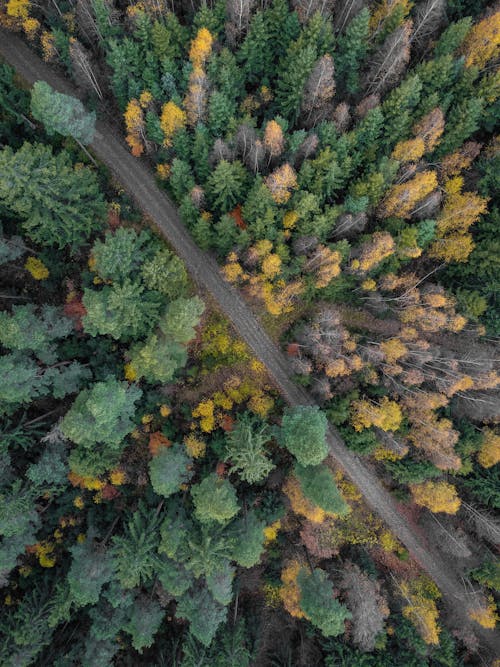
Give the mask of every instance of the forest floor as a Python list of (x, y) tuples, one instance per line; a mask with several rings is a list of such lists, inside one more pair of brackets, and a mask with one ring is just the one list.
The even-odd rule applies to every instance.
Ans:
[[(182, 222), (174, 206), (165, 193), (160, 190), (153, 175), (145, 162), (131, 155), (116, 127), (98, 120), (94, 140), (90, 148), (134, 199), (141, 210), (148, 215), (185, 263), (186, 267), (202, 293), (208, 292), (258, 359), (265, 365), (271, 379), (291, 406), (316, 404), (307, 392), (294, 382), (286, 357), (270, 337), (238, 292), (224, 280), (214, 259), (197, 247)], [(472, 625), (466, 611), (473, 601), (467, 598), (464, 584), (452, 558), (446, 560), (432, 549), (413, 529), (409, 521), (399, 510), (392, 496), (379, 480), (374, 470), (349, 450), (334, 427), (330, 426), (328, 436), (331, 456), (361, 492), (369, 508), (382, 519), (420, 565), (432, 578), (440, 589), (451, 616), (449, 621), (463, 628)], [(0, 53), (30, 85), (39, 80), (45, 80), (58, 91), (76, 96), (81, 96), (70, 83), (54, 72), (15, 35), (0, 29)], [(479, 637), (482, 645), (500, 653), (500, 637), (497, 641), (492, 632), (485, 631), (475, 624), (474, 631)]]

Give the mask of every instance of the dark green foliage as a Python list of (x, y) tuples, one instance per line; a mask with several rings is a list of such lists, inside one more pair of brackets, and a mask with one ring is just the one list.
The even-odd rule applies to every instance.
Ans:
[(158, 319), (161, 300), (154, 293), (145, 291), (144, 286), (128, 279), (121, 283), (114, 283), (110, 286), (106, 285), (101, 290), (91, 289), (85, 289), (82, 301), (87, 312), (82, 319), (85, 331), (90, 335), (109, 335), (115, 339), (133, 339), (142, 336), (155, 325)]
[(226, 435), (226, 455), (225, 459), (231, 462), (230, 472), (237, 472), (242, 480), (252, 484), (264, 480), (274, 467), (271, 461), (267, 458), (264, 446), (269, 440), (268, 427), (250, 414), (246, 413), (237, 420), (236, 426)]
[(471, 577), (480, 583), (500, 593), (500, 561), (494, 561), (490, 560), (485, 562), (481, 567), (471, 570), (470, 575)]
[(176, 613), (177, 617), (187, 619), (190, 623), (190, 633), (205, 646), (209, 646), (219, 626), (226, 618), (227, 612), (227, 608), (217, 602), (206, 588), (197, 588), (192, 591), (188, 592), (182, 596), (178, 603)]
[(247, 178), (246, 171), (240, 161), (231, 162), (221, 160), (209, 178), (207, 185), (207, 193), (213, 206), (222, 213), (226, 213), (233, 209), (237, 204), (242, 202)]
[(177, 443), (168, 448), (161, 448), (159, 453), (151, 459), (149, 466), (150, 480), (154, 491), (162, 496), (167, 497), (179, 491), (182, 484), (187, 483), (193, 475), (192, 464), (192, 460), (186, 453), (185, 447)]
[(438, 58), (442, 56), (451, 55), (460, 47), (471, 27), (472, 21), (470, 17), (466, 17), (454, 23), (451, 23), (441, 35), (434, 48), (434, 57)]
[(44, 81), (37, 81), (33, 86), (31, 96), (31, 112), (34, 118), (43, 123), (48, 136), (58, 133), (64, 136), (70, 136), (82, 144), (91, 144), (94, 137), (96, 116), (94, 112), (88, 113), (81, 102), (77, 98), (57, 92)]
[(326, 574), (323, 570), (316, 568), (311, 572), (302, 567), (297, 579), (300, 590), (300, 607), (314, 626), (320, 629), (324, 637), (335, 636), (344, 633), (344, 622), (352, 617), (350, 612), (334, 598), (333, 587)]
[(462, 481), (463, 486), (478, 500), (485, 505), (494, 509), (500, 509), (500, 473), (499, 466), (497, 465), (487, 469), (476, 466), (472, 474)]
[(96, 544), (89, 535), (84, 543), (73, 546), (71, 550), (72, 557), (71, 566), (67, 578), (70, 587), (71, 597), (77, 606), (83, 606), (97, 603), (102, 587), (111, 580), (114, 574), (114, 568), (111, 555), (104, 546)]
[(123, 588), (130, 589), (150, 581), (159, 563), (159, 558), (156, 552), (159, 539), (158, 531), (159, 523), (159, 518), (146, 509), (142, 508), (132, 515), (127, 525), (123, 536), (117, 536), (113, 538), (113, 558), (118, 580)]
[(201, 483), (191, 487), (191, 493), (193, 500), (195, 511), (195, 515), (201, 523), (207, 523), (216, 522), (222, 524), (227, 523), (239, 510), (235, 489), (228, 480), (219, 478), (215, 473), (204, 478)]
[(441, 476), (442, 472), (434, 466), (431, 462), (425, 461), (416, 461), (409, 457), (405, 457), (397, 461), (386, 461), (384, 464), (396, 481), (402, 484), (418, 484), (430, 479)]
[(282, 420), (281, 432), (279, 436), (282, 443), (296, 458), (299, 464), (303, 466), (312, 466), (317, 465), (325, 459), (328, 453), (328, 446), (326, 440), (327, 419), (318, 407), (300, 406), (286, 410)]
[(151, 600), (150, 596), (141, 595), (136, 599), (132, 608), (131, 617), (125, 629), (132, 637), (132, 646), (141, 653), (143, 648), (151, 646), (154, 640), (154, 636), (157, 632), (161, 624), (165, 612), (156, 600)]
[(141, 267), (146, 257), (146, 246), (151, 240), (150, 232), (142, 231), (138, 234), (133, 228), (118, 227), (113, 233), (107, 232), (103, 240), (97, 239), (94, 244), (92, 250), (93, 267), (102, 280), (123, 281), (128, 278), (134, 278)]
[(61, 424), (61, 431), (66, 437), (82, 447), (91, 448), (100, 443), (112, 449), (119, 449), (125, 437), (133, 428), (132, 418), (135, 411), (135, 404), (140, 398), (142, 394), (141, 390), (124, 382), (120, 382), (111, 377), (104, 382), (95, 383), (89, 390), (85, 390), (80, 393), (65, 416)]
[(105, 206), (95, 174), (86, 167), (77, 170), (72, 166), (69, 154), (64, 151), (54, 155), (51, 149), (41, 144), (24, 143), (20, 149), (14, 153), (10, 147), (5, 147), (0, 153), (0, 202), (21, 219), (24, 229), (29, 237), (42, 245), (62, 247), (69, 245), (74, 249), (88, 240), (91, 235), (101, 227), (105, 211)]
[(325, 511), (337, 515), (344, 515), (349, 512), (349, 507), (343, 499), (335, 483), (334, 477), (332, 473), (326, 465), (308, 466), (306, 467), (296, 464), (294, 468), (294, 472), (300, 483), (301, 489), (305, 497), (311, 502)]
[(336, 77), (339, 82), (348, 92), (352, 94), (356, 93), (359, 87), (359, 70), (366, 53), (368, 45), (367, 36), (368, 38), (370, 14), (369, 10), (365, 7), (349, 23), (344, 33), (339, 36), (336, 47), (334, 59), (336, 68)]
[(265, 526), (263, 522), (259, 520), (254, 512), (250, 511), (230, 526), (229, 530), (230, 534), (233, 538), (232, 557), (240, 566), (248, 568), (256, 565), (259, 561), (263, 551), (264, 535), (263, 530)]

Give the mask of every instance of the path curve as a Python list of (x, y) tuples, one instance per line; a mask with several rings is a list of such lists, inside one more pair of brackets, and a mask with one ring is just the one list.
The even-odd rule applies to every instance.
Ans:
[[(96, 125), (96, 135), (91, 147), (96, 156), (104, 163), (128, 191), (138, 205), (151, 219), (185, 263), (188, 270), (201, 291), (209, 293), (256, 356), (265, 365), (270, 376), (289, 404), (293, 406), (315, 404), (310, 395), (293, 381), (285, 356), (268, 335), (258, 320), (236, 290), (224, 280), (214, 259), (199, 249), (184, 226), (174, 206), (164, 192), (159, 189), (149, 167), (141, 160), (132, 156), (123, 140), (112, 126), (99, 120)], [(438, 586), (449, 609), (462, 623), (471, 624), (465, 612), (468, 605), (463, 584), (447, 563), (415, 534), (406, 518), (400, 513), (392, 496), (383, 486), (372, 469), (349, 450), (334, 427), (330, 425), (328, 435), (331, 455), (361, 492), (369, 508), (380, 517), (420, 565), (432, 578)], [(58, 91), (80, 97), (76, 88), (65, 79), (58, 75), (39, 58), (15, 35), (0, 28), (0, 53), (16, 70), (21, 77), (31, 84), (43, 79)], [(473, 631), (481, 637), (481, 643), (500, 653), (500, 641), (496, 641), (492, 632), (483, 632), (476, 624)]]

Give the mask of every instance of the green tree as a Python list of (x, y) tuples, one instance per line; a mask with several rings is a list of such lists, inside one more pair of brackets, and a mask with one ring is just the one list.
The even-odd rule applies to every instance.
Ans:
[(458, 21), (450, 24), (443, 32), (439, 38), (434, 48), (434, 57), (438, 58), (442, 56), (451, 55), (460, 47), (468, 33), (472, 25), (472, 21), (471, 17), (466, 17)]
[(127, 524), (123, 535), (114, 537), (112, 553), (119, 583), (124, 589), (132, 589), (150, 581), (159, 566), (159, 557), (157, 552), (159, 537), (158, 531), (160, 520), (150, 509), (141, 506), (132, 516)]
[(179, 298), (169, 304), (165, 312), (158, 325), (164, 336), (178, 343), (186, 344), (196, 336), (195, 328), (198, 324), (205, 307), (203, 301), (197, 296), (189, 298)]
[(191, 494), (194, 505), (196, 518), (202, 523), (207, 523), (214, 522), (222, 524), (226, 523), (237, 514), (239, 508), (235, 489), (228, 480), (219, 478), (214, 472), (206, 477), (198, 484), (191, 487)]
[(267, 456), (264, 446), (270, 439), (268, 427), (257, 418), (248, 413), (244, 413), (237, 421), (232, 431), (228, 432), (226, 436), (226, 443), (225, 460), (231, 462), (230, 473), (237, 472), (242, 480), (251, 484), (261, 481), (266, 478), (274, 466)]
[(38, 315), (33, 304), (15, 306), (10, 313), (6, 311), (0, 311), (0, 342), (4, 347), (13, 350), (34, 352), (38, 358), (46, 363), (53, 363), (57, 358), (54, 341), (67, 337), (72, 331), (72, 321), (68, 318), (64, 317), (60, 309), (56, 307), (47, 305), (42, 306)]
[(215, 90), (210, 96), (208, 114), (208, 126), (213, 136), (218, 137), (225, 136), (228, 126), (236, 111), (235, 103), (223, 92)]
[(152, 646), (154, 640), (154, 636), (157, 632), (166, 613), (157, 600), (152, 599), (150, 595), (139, 595), (134, 602), (130, 619), (124, 629), (132, 636), (132, 646), (141, 653), (143, 648)]
[(83, 544), (76, 544), (71, 549), (72, 559), (70, 568), (67, 577), (72, 598), (78, 607), (97, 603), (102, 587), (111, 580), (114, 574), (113, 562), (110, 554), (105, 547), (95, 544), (92, 537), (88, 536)]
[(345, 621), (351, 618), (350, 612), (334, 598), (333, 585), (323, 570), (316, 568), (311, 571), (301, 568), (297, 580), (300, 591), (300, 607), (312, 624), (320, 630), (325, 637), (337, 636), (343, 633), (345, 629), (344, 625)]
[(280, 63), (279, 70), (279, 78), (277, 84), (276, 102), (279, 114), (286, 118), (293, 125), (297, 120), (302, 101), (303, 91), (306, 82), (317, 60), (317, 49), (312, 45), (308, 45), (302, 48), (291, 46), (284, 62)]
[(49, 137), (57, 133), (66, 136), (71, 136), (80, 144), (91, 144), (94, 138), (96, 117), (95, 112), (88, 113), (79, 99), (56, 91), (45, 81), (36, 81), (33, 86), (31, 93), (31, 112), (34, 118), (43, 123)]
[(162, 248), (156, 252), (154, 256), (142, 263), (141, 273), (144, 283), (148, 289), (157, 291), (169, 298), (179, 297), (183, 295), (187, 286), (187, 275), (185, 267), (181, 259), (165, 248)]
[(474, 98), (470, 98), (459, 102), (450, 111), (447, 118), (444, 134), (442, 139), (435, 153), (437, 157), (442, 157), (458, 148), (478, 129), (480, 117), (484, 107), (484, 103), (482, 99)]
[(243, 165), (240, 161), (229, 162), (226, 160), (221, 160), (209, 178), (207, 184), (207, 192), (211, 201), (213, 206), (222, 213), (226, 213), (233, 209), (238, 203), (242, 202), (246, 183), (246, 171)]
[(195, 185), (195, 181), (190, 167), (187, 161), (180, 159), (176, 157), (172, 163), (169, 180), (169, 185), (177, 202), (180, 202), (185, 195), (189, 194)]
[(328, 445), (326, 440), (327, 420), (323, 412), (316, 406), (299, 406), (286, 409), (282, 420), (282, 424), (279, 436), (282, 443), (296, 458), (299, 464), (303, 466), (310, 466), (319, 465), (326, 457), (328, 453)]
[(208, 647), (212, 641), (220, 624), (225, 621), (227, 614), (227, 608), (217, 602), (206, 588), (197, 587), (193, 590), (186, 593), (178, 602), (176, 613), (177, 617), (187, 619), (190, 623), (190, 633), (204, 645)]
[(26, 355), (18, 352), (0, 356), (0, 375), (2, 378), (0, 385), (0, 412), (11, 412), (17, 405), (30, 403), (37, 397), (46, 395), (50, 392), (47, 380), (40, 372), (39, 366), (33, 359)]
[(158, 454), (152, 458), (149, 464), (149, 471), (151, 484), (155, 492), (162, 496), (167, 497), (179, 491), (182, 484), (186, 484), (191, 478), (194, 472), (192, 468), (192, 460), (187, 454), (184, 446), (180, 444), (176, 443), (168, 448), (162, 448)]
[(158, 320), (158, 315), (160, 307), (160, 299), (153, 292), (145, 292), (144, 286), (139, 283), (127, 279), (122, 283), (115, 283), (110, 286), (106, 284), (101, 290), (85, 288), (82, 301), (87, 313), (82, 318), (84, 330), (92, 336), (101, 335), (109, 335), (116, 340), (123, 339), (128, 340), (138, 338), (154, 328)]
[(133, 430), (134, 426), (132, 419), (135, 413), (135, 404), (141, 397), (142, 391), (138, 388), (125, 382), (120, 382), (113, 377), (108, 377), (107, 381), (95, 383), (90, 389), (84, 390), (79, 394), (61, 422), (60, 428), (65, 437), (86, 448), (94, 448), (96, 444), (100, 443), (111, 449), (118, 450), (122, 445), (123, 439)]
[(323, 464), (315, 466), (309, 466), (305, 467), (297, 463), (294, 468), (294, 472), (300, 483), (301, 489), (305, 497), (315, 505), (327, 512), (342, 516), (348, 513), (349, 507), (344, 500), (337, 487), (333, 475), (327, 466)]
[(367, 52), (369, 31), (370, 13), (366, 6), (350, 21), (345, 31), (338, 38), (334, 58), (336, 70), (336, 78), (340, 85), (343, 82), (348, 93), (353, 94), (357, 92), (359, 88), (359, 70)]
[(177, 370), (185, 365), (187, 359), (187, 355), (185, 347), (165, 337), (161, 334), (151, 334), (144, 343), (140, 342), (131, 347), (130, 354), (130, 365), (137, 379), (143, 378), (150, 383), (165, 383), (171, 381)]
[(9, 146), (0, 151), (0, 201), (8, 210), (21, 218), (24, 230), (31, 239), (43, 245), (63, 247), (69, 245), (74, 249), (86, 242), (92, 234), (101, 228), (106, 208), (95, 174), (87, 167), (75, 169), (72, 165), (69, 153), (62, 151), (54, 156), (51, 148), (40, 144), (24, 143), (22, 147), (14, 153)]
[(149, 232), (143, 230), (138, 234), (133, 228), (120, 227), (113, 232), (106, 232), (104, 240), (98, 239), (94, 242), (91, 254), (94, 264), (94, 269), (103, 280), (122, 281), (135, 275), (142, 266), (147, 254), (146, 245), (152, 240)]
[(270, 47), (270, 39), (268, 27), (266, 23), (264, 12), (257, 12), (252, 18), (249, 29), (240, 49), (237, 54), (237, 60), (242, 65), (245, 76), (245, 80), (250, 83), (258, 83), (267, 75), (271, 72), (272, 58), (273, 53)]
[(229, 526), (228, 531), (229, 535), (233, 538), (233, 547), (231, 557), (241, 566), (247, 568), (252, 567), (258, 563), (264, 549), (264, 522), (258, 519), (254, 511), (250, 511), (244, 516), (238, 519)]

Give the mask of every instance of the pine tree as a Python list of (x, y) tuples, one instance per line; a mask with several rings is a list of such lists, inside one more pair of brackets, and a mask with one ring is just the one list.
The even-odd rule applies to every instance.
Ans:
[(282, 420), (280, 439), (282, 443), (296, 458), (299, 464), (303, 466), (318, 465), (325, 459), (328, 453), (328, 445), (326, 439), (327, 419), (318, 407), (300, 406), (286, 410)]
[(351, 613), (334, 598), (333, 587), (326, 574), (323, 570), (316, 568), (310, 572), (302, 567), (297, 578), (297, 582), (300, 592), (300, 607), (309, 621), (321, 631), (325, 637), (338, 636), (344, 632), (344, 623), (351, 618)]
[(355, 94), (359, 88), (359, 70), (367, 52), (370, 16), (369, 10), (365, 7), (350, 21), (344, 33), (339, 36), (335, 53), (335, 62), (339, 84), (345, 87), (350, 94)]
[(231, 463), (230, 472), (237, 472), (241, 479), (251, 484), (261, 481), (266, 478), (274, 466), (267, 456), (264, 446), (269, 440), (268, 428), (257, 419), (248, 413), (244, 413), (237, 421), (235, 426), (226, 436), (225, 460)]
[(95, 112), (88, 113), (81, 102), (77, 98), (57, 92), (48, 84), (44, 81), (37, 81), (33, 86), (31, 96), (31, 112), (34, 118), (43, 123), (49, 137), (57, 133), (66, 136), (72, 136), (79, 144), (91, 144), (94, 138), (96, 117)]
[(222, 213), (226, 213), (233, 209), (236, 205), (242, 201), (246, 183), (246, 172), (242, 163), (238, 161), (232, 162), (221, 160), (209, 178), (207, 184), (207, 191), (214, 207)]
[(26, 234), (36, 242), (43, 245), (63, 247), (69, 245), (74, 249), (85, 243), (92, 234), (101, 228), (106, 208), (95, 174), (88, 168), (72, 168), (69, 154), (63, 151), (56, 155), (52, 154), (52, 149), (41, 144), (24, 143), (22, 147), (14, 153), (11, 148), (5, 147), (0, 153), (0, 170), (2, 177), (0, 184), (0, 201), (13, 213), (21, 217)]
[(228, 480), (221, 479), (215, 473), (207, 476), (198, 484), (191, 487), (191, 494), (195, 509), (195, 516), (202, 523), (210, 523), (215, 522), (221, 524), (225, 524), (236, 515), (239, 510), (235, 489)]
[(267, 23), (263, 12), (257, 12), (252, 18), (249, 29), (240, 49), (237, 53), (237, 60), (242, 65), (244, 72), (246, 81), (250, 83), (260, 82), (263, 78), (271, 72), (272, 59), (272, 49), (269, 48), (270, 41)]

